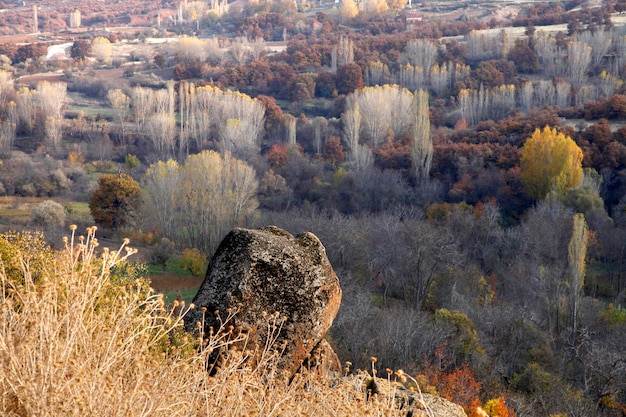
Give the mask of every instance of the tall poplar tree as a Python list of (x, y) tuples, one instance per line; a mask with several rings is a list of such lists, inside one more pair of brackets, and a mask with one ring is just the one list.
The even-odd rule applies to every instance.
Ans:
[(413, 110), (414, 122), (412, 127), (411, 144), (411, 158), (415, 175), (418, 181), (428, 178), (432, 164), (433, 150), (433, 144), (430, 135), (430, 121), (429, 116), (428, 93), (424, 90), (417, 90), (414, 95), (413, 104)]
[(585, 262), (587, 250), (588, 238), (588, 229), (583, 213), (576, 213), (573, 218), (573, 226), (572, 235), (568, 247), (568, 258), (570, 273), (570, 319), (572, 326), (572, 330), (576, 332), (577, 326), (578, 307), (581, 297), (584, 284), (585, 270)]

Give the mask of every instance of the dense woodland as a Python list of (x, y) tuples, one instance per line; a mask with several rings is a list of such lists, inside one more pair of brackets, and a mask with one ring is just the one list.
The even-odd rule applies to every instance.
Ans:
[[(367, 11), (348, 0), (337, 9), (304, 13), (291, 3), (251, 4), (136, 37), (181, 35), (150, 56), (117, 57), (112, 53), (124, 34), (87, 33), (71, 45), (71, 62), (46, 61), (44, 44), (0, 44), (0, 148), (0, 194), (48, 198), (33, 213), (31, 226), (44, 230), (53, 243), (60, 243), (65, 201), (88, 201), (91, 214), (105, 236), (128, 237), (163, 257), (194, 248), (209, 256), (232, 227), (274, 224), (292, 232), (311, 231), (319, 236), (342, 283), (343, 304), (329, 336), (341, 359), (363, 369), (374, 355), (380, 366), (408, 371), (426, 387), (464, 406), (471, 416), (477, 405), (502, 398), (513, 416), (626, 416), (626, 176), (626, 27), (611, 23), (625, 5), (607, 2), (600, 8), (588, 8), (578, 2), (533, 4), (510, 20), (409, 21), (401, 3), (369, 2)], [(22, 85), (18, 75), (63, 68), (62, 81)], [(68, 103), (76, 96), (92, 99), (98, 115), (69, 110)], [(97, 69), (123, 68), (124, 82), (98, 77)], [(553, 24), (567, 24), (565, 31), (548, 31)], [(272, 41), (287, 46), (273, 53)]]

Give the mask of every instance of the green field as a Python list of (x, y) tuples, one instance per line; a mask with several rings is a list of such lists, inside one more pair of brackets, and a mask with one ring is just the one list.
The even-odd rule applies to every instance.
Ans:
[(191, 288), (187, 289), (180, 290), (167, 292), (163, 293), (166, 305), (171, 305), (176, 299), (179, 294), (188, 306), (189, 302), (190, 303), (195, 296), (198, 290), (197, 288)]

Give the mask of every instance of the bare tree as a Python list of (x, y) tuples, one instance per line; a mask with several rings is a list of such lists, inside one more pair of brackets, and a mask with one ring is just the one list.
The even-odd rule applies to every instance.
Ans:
[(414, 66), (408, 63), (405, 65), (401, 65), (397, 77), (399, 85), (405, 88), (412, 90), (423, 88), (427, 87), (426, 76), (423, 68)]
[(18, 116), (17, 103), (11, 101), (6, 104), (6, 110), (7, 115), (6, 119), (0, 121), (0, 149), (5, 150), (9, 150), (13, 145), (15, 140), (18, 121)]
[(238, 119), (227, 119), (220, 130), (220, 147), (223, 152), (229, 152), (236, 155), (243, 160), (248, 160), (258, 153), (259, 149), (256, 143), (246, 138), (245, 127), (244, 123)]
[(117, 120), (120, 125), (121, 131), (122, 141), (125, 145), (125, 122), (129, 111), (131, 100), (121, 89), (112, 89), (107, 92), (107, 98), (114, 112), (115, 116)]
[(337, 51), (337, 62), (339, 66), (354, 62), (354, 45), (352, 40), (346, 37), (341, 36), (340, 39)]
[(391, 130), (394, 134), (398, 136), (406, 133), (411, 123), (412, 105), (413, 97), (410, 91), (395, 85), (383, 85), (385, 86), (368, 87), (350, 94), (347, 99), (348, 102), (358, 102), (360, 112), (362, 116), (363, 128), (366, 137), (370, 142), (373, 148), (380, 146)]
[(576, 95), (575, 99), (576, 105), (580, 105), (584, 104), (589, 101), (593, 101), (596, 100), (598, 95), (595, 86), (586, 84), (586, 85), (581, 86)]
[(45, 122), (45, 135), (46, 141), (50, 146), (54, 154), (58, 154), (60, 150), (60, 147), (62, 135), (62, 120), (53, 116), (47, 116)]
[(449, 70), (447, 65), (434, 65), (431, 71), (430, 78), (430, 86), (432, 91), (436, 94), (442, 94), (450, 88), (451, 84), (451, 78), (452, 74)]
[(477, 91), (472, 89), (462, 89), (457, 96), (457, 103), (462, 116), (467, 122), (470, 125), (474, 125), (485, 118), (487, 111), (487, 93), (481, 84), (481, 88)]
[(326, 129), (328, 126), (328, 122), (326, 118), (322, 117), (317, 117), (313, 120), (314, 136), (314, 140), (315, 152), (320, 155), (322, 151), (322, 145), (325, 141), (324, 137)]
[(178, 199), (180, 190), (180, 168), (177, 162), (173, 160), (169, 160), (166, 162), (160, 161), (150, 166), (142, 179), (142, 188), (144, 201), (145, 203), (143, 207), (147, 210), (147, 216), (154, 224), (159, 225), (159, 229), (164, 236), (174, 239), (178, 237), (176, 230), (176, 213), (179, 203)]
[(408, 41), (403, 54), (404, 60), (415, 67), (423, 68), (426, 74), (427, 81), (429, 78), (430, 70), (436, 62), (438, 52), (437, 48), (433, 43), (433, 42), (427, 39), (413, 39)]
[(369, 86), (383, 85), (389, 83), (392, 77), (387, 65), (382, 63), (378, 61), (368, 63), (365, 72), (365, 84)]
[(244, 65), (252, 59), (253, 57), (252, 49), (248, 40), (246, 37), (241, 37), (241, 36), (232, 40), (228, 48), (228, 52), (231, 59), (236, 65)]
[(13, 145), (15, 139), (16, 131), (16, 125), (9, 120), (0, 121), (0, 150), (6, 151), (10, 149)]
[(571, 85), (566, 81), (562, 79), (556, 79), (555, 82), (555, 92), (556, 94), (555, 99), (555, 103), (558, 107), (563, 108), (568, 107), (571, 103)]
[(14, 86), (13, 79), (12, 75), (8, 71), (0, 70), (0, 104), (5, 105), (8, 101), (9, 94), (11, 94), (15, 91)]
[(560, 49), (554, 37), (547, 35), (537, 38), (535, 45), (535, 50), (539, 58), (541, 66), (544, 70), (545, 75), (552, 78), (566, 76), (567, 72), (567, 68), (565, 64), (565, 60), (567, 56), (567, 51)]
[(296, 145), (296, 124), (297, 120), (296, 117), (290, 114), (284, 114), (283, 119), (285, 126), (285, 140), (287, 144)]
[(572, 327), (572, 331), (576, 332), (578, 329), (578, 323), (579, 305), (581, 300), (585, 274), (588, 239), (588, 227), (585, 220), (584, 214), (578, 213), (573, 216), (572, 236), (568, 246), (568, 259), (571, 277), (570, 292), (570, 319)]
[(600, 65), (603, 59), (607, 54), (611, 47), (612, 39), (612, 31), (599, 29), (601, 30), (579, 32), (575, 39), (588, 45), (591, 49), (591, 65), (595, 68), (599, 68)]
[(495, 120), (500, 120), (507, 116), (515, 107), (515, 86), (511, 84), (507, 85), (501, 85), (501, 86), (492, 88), (489, 92), (489, 117)]
[(612, 66), (608, 69), (611, 73), (620, 75), (622, 74), (626, 64), (626, 36), (620, 31), (613, 31), (610, 52), (611, 50), (613, 59), (608, 62)]
[(598, 83), (600, 97), (609, 98), (623, 85), (623, 81), (617, 77), (603, 70), (598, 79)]
[(140, 131), (144, 124), (146, 119), (152, 112), (153, 108), (154, 94), (153, 90), (145, 87), (134, 87), (131, 92), (132, 103), (135, 121), (138, 131)]
[(36, 90), (32, 90), (27, 87), (21, 87), (17, 93), (17, 110), (19, 123), (30, 133), (32, 133), (33, 126), (35, 122), (37, 110), (38, 94)]
[(37, 85), (37, 94), (39, 105), (46, 117), (51, 117), (59, 119), (63, 119), (63, 111), (67, 101), (67, 84), (60, 82), (56, 82), (40, 81)]
[(156, 112), (158, 113), (153, 113), (146, 119), (145, 128), (146, 135), (151, 142), (159, 159), (165, 159), (174, 156), (175, 150), (176, 126), (176, 121), (174, 115), (166, 112)]
[(195, 89), (194, 85), (186, 82), (179, 82), (178, 99), (178, 105), (179, 103), (178, 112), (180, 121), (179, 124), (180, 126), (178, 140), (178, 149), (181, 157), (189, 155), (189, 140), (191, 129), (192, 118), (191, 113), (191, 102)]
[(465, 37), (467, 55), (470, 60), (477, 61), (501, 58), (506, 52), (506, 45), (508, 41), (506, 32), (503, 30), (494, 35), (472, 29)]
[(360, 142), (361, 120), (361, 115), (359, 103), (356, 101), (349, 101), (347, 104), (347, 108), (341, 117), (343, 124), (343, 137), (346, 144), (347, 148), (351, 154), (355, 152)]
[(549, 80), (541, 80), (534, 86), (534, 100), (536, 108), (542, 108), (548, 106), (553, 106), (555, 102), (555, 88), (553, 82)]
[(188, 92), (192, 97), (190, 115), (191, 121), (192, 136), (195, 140), (197, 150), (205, 149), (211, 137), (211, 129), (216, 124), (215, 120), (217, 115), (218, 101), (218, 93), (216, 88), (208, 86), (205, 87), (193, 88)]
[(229, 91), (224, 92), (218, 91), (219, 104), (218, 111), (221, 120), (238, 119), (240, 124), (239, 128), (241, 133), (237, 148), (242, 150), (246, 148), (246, 153), (250, 155), (259, 149), (260, 145), (260, 140), (263, 129), (265, 113), (265, 107), (261, 102), (242, 93)]
[(266, 46), (265, 41), (262, 37), (258, 37), (253, 40), (249, 42), (250, 54), (252, 59), (254, 60), (259, 58), (262, 53), (266, 50)]
[(206, 59), (210, 62), (214, 64), (218, 64), (222, 63), (224, 55), (224, 50), (221, 46), (218, 38), (210, 38), (205, 40), (204, 39), (203, 48), (206, 55)]
[(533, 100), (534, 88), (532, 82), (527, 81), (522, 84), (521, 89), (518, 89), (518, 95), (519, 105), (524, 112), (528, 112), (532, 109), (533, 105)]
[(349, 161), (352, 168), (358, 175), (371, 171), (374, 163), (374, 159), (372, 150), (365, 144), (357, 144), (353, 150), (351, 150), (350, 157)]
[(585, 83), (590, 66), (592, 49), (585, 43), (578, 41), (572, 41), (568, 43), (567, 52), (567, 73), (569, 81), (576, 87), (580, 87)]

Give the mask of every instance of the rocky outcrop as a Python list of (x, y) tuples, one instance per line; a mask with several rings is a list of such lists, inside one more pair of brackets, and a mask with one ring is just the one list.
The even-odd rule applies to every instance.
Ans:
[[(186, 328), (193, 330), (202, 319), (202, 311), (205, 306), (204, 333), (209, 334), (210, 328), (216, 329), (220, 328), (220, 317), (236, 309), (234, 317), (236, 329), (247, 334), (246, 348), (264, 349), (266, 338), (275, 336), (273, 346), (280, 346), (281, 353), (277, 365), (279, 372), (286, 377), (292, 377), (308, 359), (331, 370), (338, 365), (339, 361), (329, 345), (322, 340), (337, 314), (341, 300), (341, 291), (338, 280), (328, 260), (324, 247), (316, 236), (308, 232), (295, 236), (277, 227), (270, 226), (260, 229), (235, 229), (225, 237), (211, 260), (203, 283), (193, 301), (196, 307), (185, 316)], [(275, 335), (268, 334), (268, 326), (261, 322), (277, 312), (283, 319), (279, 325), (274, 327)], [(311, 356), (314, 351), (319, 353)]]

